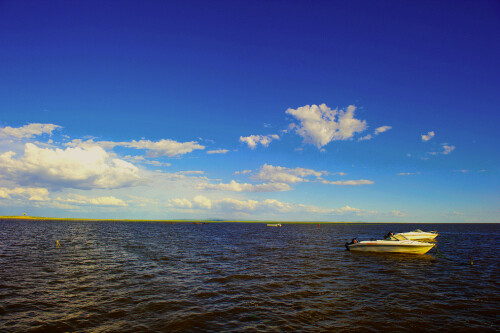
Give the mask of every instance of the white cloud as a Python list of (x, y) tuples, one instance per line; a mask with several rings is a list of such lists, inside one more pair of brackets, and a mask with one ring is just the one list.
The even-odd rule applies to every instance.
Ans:
[(455, 148), (455, 146), (444, 144), (442, 146), (443, 148), (443, 152), (441, 153), (446, 155), (451, 153)]
[(240, 136), (239, 141), (247, 144), (249, 148), (254, 149), (256, 148), (258, 144), (260, 144), (265, 147), (268, 147), (270, 143), (274, 140), (278, 140), (279, 136), (275, 134), (271, 134), (273, 135), (251, 135), (246, 137)]
[[(166, 206), (182, 209), (189, 209), (193, 208), (213, 210), (221, 212), (238, 212), (249, 213), (257, 210), (268, 211), (288, 212), (294, 209), (294, 205), (280, 202), (274, 199), (266, 199), (262, 201), (250, 200), (241, 200), (233, 198), (225, 198), (214, 200), (198, 195), (191, 201), (187, 199), (170, 199)], [(295, 205), (296, 209), (301, 205)]]
[[(441, 152), (437, 152), (433, 151), (434, 152), (429, 152), (426, 154), (435, 156), (437, 155), (440, 154), (446, 155), (450, 154), (454, 149), (455, 151), (455, 146), (451, 145), (449, 145), (446, 143), (442, 143), (441, 146), (442, 146), (442, 150)], [(429, 159), (427, 158), (422, 158), (425, 159)]]
[(65, 203), (70, 204), (83, 205), (106, 206), (116, 206), (123, 207), (128, 205), (124, 201), (113, 196), (92, 197), (88, 197), (80, 195), (75, 194), (71, 194), (66, 198), (59, 198), (61, 197), (56, 198), (56, 201)]
[(303, 137), (305, 143), (312, 144), (319, 148), (323, 147), (331, 141), (351, 139), (356, 133), (366, 130), (366, 121), (354, 118), (354, 113), (357, 108), (353, 105), (348, 106), (346, 110), (337, 109), (332, 110), (324, 104), (318, 105), (308, 105), (294, 109), (289, 108), (286, 113), (296, 118), (300, 122), (297, 124), (292, 124), (290, 128), (295, 129), (296, 133)]
[(145, 160), (141, 163), (143, 163), (151, 165), (158, 167), (164, 166), (162, 167), (167, 167), (171, 166), (171, 163), (166, 163), (154, 160)]
[(405, 217), (409, 215), (405, 212), (396, 210), (392, 210), (391, 212), (393, 216), (398, 217)]
[(288, 184), (282, 183), (267, 183), (259, 184), (239, 183), (233, 180), (227, 184), (222, 183), (216, 184), (209, 184), (207, 183), (198, 185), (198, 189), (219, 190), (223, 191), (246, 192), (266, 192), (287, 191), (292, 189)]
[(373, 134), (374, 135), (369, 134), (362, 137), (358, 138), (357, 142), (361, 141), (370, 140), (381, 133), (383, 133), (393, 128), (391, 127), (393, 126), (382, 126), (377, 128), (376, 128)]
[(49, 200), (48, 196), (49, 192), (46, 188), (38, 188), (28, 187), (24, 188), (22, 187), (18, 187), (11, 189), (4, 187), (0, 188), (0, 189), (0, 199), (9, 199), (16, 198), (27, 199), (31, 201), (47, 201)]
[(171, 157), (181, 155), (192, 152), (192, 151), (205, 149), (205, 146), (199, 145), (197, 141), (183, 142), (178, 142), (173, 140), (167, 139), (162, 139), (162, 140), (155, 142), (148, 140), (143, 140), (127, 142), (121, 142), (116, 144), (118, 145), (131, 148), (142, 149), (147, 149), (146, 157), (155, 157), (166, 156)]
[[(242, 200), (233, 198), (211, 199), (201, 196), (196, 196), (192, 201), (185, 199), (172, 199), (167, 202), (168, 207), (180, 209), (193, 209), (208, 210), (214, 213), (220, 213), (224, 214), (229, 213), (245, 214), (256, 213), (299, 213), (335, 215), (339, 215), (352, 214), (358, 216), (369, 216), (379, 215), (380, 213), (376, 211), (370, 211), (353, 207), (347, 205), (340, 208), (336, 208), (328, 209), (316, 206), (281, 202), (275, 199), (266, 199), (261, 201), (253, 200)], [(390, 214), (395, 215), (397, 211), (394, 211)]]
[(200, 170), (190, 170), (186, 171), (179, 171), (178, 174), (188, 175), (199, 174), (204, 174), (204, 171)]
[(382, 126), (377, 128), (376, 127), (374, 134), (377, 135), (381, 133), (385, 132), (393, 128), (391, 127), (393, 126)]
[(362, 212), (362, 210), (358, 208), (351, 207), (347, 205), (338, 209), (331, 209), (330, 211), (336, 212), (341, 214), (344, 213), (358, 213)]
[(58, 149), (40, 148), (31, 143), (26, 143), (23, 157), (15, 159), (15, 153), (11, 151), (0, 154), (0, 174), (16, 181), (22, 185), (40, 185), (55, 188), (78, 188), (82, 189), (105, 188), (118, 188), (136, 185), (140, 179), (137, 167), (126, 161), (110, 157), (106, 151), (99, 147)]
[(21, 127), (15, 128), (8, 126), (0, 129), (0, 136), (14, 137), (20, 139), (26, 138), (30, 138), (44, 134), (49, 134), (50, 136), (55, 129), (61, 128), (61, 126), (50, 124), (33, 123)]
[(158, 167), (167, 167), (171, 166), (171, 163), (159, 162), (161, 161), (153, 160), (148, 160), (143, 157), (145, 156), (135, 156), (127, 155), (122, 158), (125, 160), (130, 161), (134, 163), (146, 164), (151, 165)]
[(310, 176), (321, 177), (325, 172), (316, 171), (311, 169), (302, 168), (298, 167), (293, 169), (289, 168), (264, 164), (261, 168), (259, 173), (254, 176), (255, 179), (272, 182), (289, 183), (305, 182), (309, 180), (304, 178)]
[(216, 150), (210, 150), (205, 153), (209, 154), (225, 154), (230, 151), (226, 149), (218, 149)]
[[(109, 150), (113, 149), (115, 146), (119, 145), (119, 142), (107, 141), (95, 141), (92, 139), (85, 140), (85, 141), (81, 139), (74, 139), (70, 141), (63, 144), (67, 147), (77, 148), (81, 148), (86, 149), (96, 147), (101, 147), (102, 149)], [(141, 157), (136, 157), (134, 158), (138, 159)]]
[(403, 172), (401, 173), (396, 174), (399, 176), (405, 176), (419, 174), (419, 172), (414, 173), (410, 172), (403, 173)]
[(167, 206), (177, 208), (192, 208), (193, 205), (192, 205), (191, 201), (190, 201), (186, 199), (171, 199), (167, 202)]
[(216, 202), (217, 208), (226, 211), (243, 211), (247, 212), (251, 211), (255, 211), (259, 204), (259, 202), (254, 200), (240, 200), (232, 198), (226, 198), (219, 200)]
[(130, 205), (135, 205), (141, 207), (154, 206), (158, 206), (158, 201), (150, 198), (138, 196), (130, 195), (131, 194), (127, 195), (131, 200), (129, 202)]
[(154, 158), (164, 156), (172, 157), (189, 153), (195, 150), (202, 150), (206, 148), (195, 141), (185, 142), (178, 142), (174, 140), (164, 139), (158, 141), (142, 140), (138, 141), (134, 140), (127, 142), (101, 141), (93, 141), (92, 139), (85, 141), (79, 139), (75, 139), (65, 145), (67, 146), (72, 147), (88, 148), (98, 146), (107, 150), (112, 149), (117, 146), (127, 147), (128, 148), (143, 149), (147, 150), (146, 157), (150, 157)]
[(240, 171), (236, 171), (235, 170), (234, 175), (243, 174), (247, 174), (252, 172), (252, 170), (244, 170)]
[(323, 185), (324, 184), (339, 185), (346, 185), (350, 186), (365, 185), (374, 184), (374, 181), (361, 179), (359, 180), (350, 180), (338, 181), (334, 181), (322, 180)]
[(426, 134), (421, 135), (421, 138), (423, 142), (429, 141), (430, 140), (435, 136), (435, 132), (433, 131), (431, 131)]
[(212, 208), (212, 201), (204, 196), (198, 195), (194, 197), (193, 201), (195, 205), (201, 208), (205, 208), (210, 209)]
[(370, 134), (367, 135), (359, 138), (358, 141), (363, 141), (372, 139), (374, 137)]

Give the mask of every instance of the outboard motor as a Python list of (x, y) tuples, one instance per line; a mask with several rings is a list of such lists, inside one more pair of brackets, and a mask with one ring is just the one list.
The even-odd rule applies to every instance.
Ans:
[(347, 242), (346, 241), (345, 246), (348, 251), (350, 251), (349, 246), (349, 245), (353, 244), (358, 243), (358, 239), (356, 238), (354, 238), (350, 241), (352, 242)]

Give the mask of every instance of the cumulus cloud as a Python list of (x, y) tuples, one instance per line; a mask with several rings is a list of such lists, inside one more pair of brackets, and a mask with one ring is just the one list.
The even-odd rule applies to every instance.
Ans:
[(433, 131), (431, 131), (426, 134), (421, 135), (421, 138), (423, 142), (426, 142), (430, 140), (435, 136), (435, 132)]
[(322, 182), (323, 184), (340, 185), (355, 186), (360, 185), (365, 185), (374, 184), (374, 181), (362, 179), (358, 180), (352, 180), (334, 181), (322, 180)]
[(114, 206), (123, 207), (128, 205), (124, 201), (113, 196), (89, 197), (81, 195), (71, 194), (66, 198), (59, 198), (61, 197), (56, 198), (56, 201), (65, 203), (70, 204), (83, 205), (106, 206)]
[(257, 210), (272, 211), (287, 212), (293, 210), (293, 205), (280, 202), (274, 199), (266, 199), (262, 201), (250, 200), (241, 200), (233, 198), (226, 198), (214, 200), (198, 195), (191, 201), (187, 199), (171, 199), (167, 204), (167, 206), (180, 209), (194, 208), (199, 209), (205, 209), (230, 212), (242, 212), (249, 213)]
[(296, 133), (303, 137), (304, 143), (316, 145), (319, 149), (332, 141), (351, 139), (357, 133), (364, 131), (367, 128), (366, 121), (354, 118), (354, 113), (357, 108), (353, 105), (348, 106), (346, 110), (338, 109), (333, 110), (324, 104), (318, 105), (308, 105), (294, 109), (288, 108), (285, 113), (294, 117), (298, 120), (298, 124), (291, 124), (291, 129), (294, 129)]
[(229, 183), (209, 184), (208, 183), (200, 184), (197, 189), (220, 190), (224, 191), (245, 192), (266, 192), (287, 191), (292, 189), (288, 184), (282, 183), (267, 183), (259, 184), (239, 183), (233, 180)]
[(131, 186), (137, 184), (140, 179), (137, 167), (121, 159), (112, 158), (105, 150), (96, 146), (88, 148), (73, 148), (59, 149), (41, 148), (31, 143), (26, 143), (23, 156), (17, 159), (12, 151), (0, 154), (0, 174), (16, 181), (22, 185), (37, 185), (52, 188), (68, 188), (91, 189), (98, 188), (107, 189)]
[(150, 160), (146, 159), (142, 156), (135, 156), (127, 155), (122, 158), (125, 160), (130, 161), (134, 163), (146, 164), (151, 165), (158, 167), (167, 167), (171, 166), (171, 163), (159, 162), (161, 161), (154, 160)]
[[(207, 182), (198, 184), (197, 188), (204, 190), (215, 190), (241, 192), (265, 192), (288, 191), (293, 189), (288, 185), (303, 182), (318, 181), (322, 181), (322, 176), (330, 174), (345, 175), (343, 172), (333, 173), (298, 167), (292, 168), (264, 164), (257, 173), (250, 177), (255, 181), (264, 181), (260, 184), (240, 183), (234, 180), (228, 183), (211, 184)], [(359, 185), (363, 182), (367, 183), (371, 181), (362, 180), (358, 181), (331, 182), (333, 183), (347, 185)], [(250, 173), (252, 170), (236, 171), (234, 174), (243, 174)]]
[(391, 127), (393, 126), (383, 126), (376, 128), (373, 134), (374, 135), (369, 134), (359, 138), (357, 141), (361, 141), (370, 140), (381, 133), (383, 133), (393, 128)]
[(212, 207), (212, 201), (209, 199), (201, 195), (198, 195), (194, 197), (193, 202), (197, 207), (211, 209)]
[(251, 135), (246, 137), (240, 136), (239, 141), (247, 144), (249, 148), (254, 149), (256, 148), (258, 144), (260, 144), (265, 147), (268, 147), (270, 143), (274, 140), (278, 140), (279, 136), (275, 134), (271, 134), (273, 135)]
[[(94, 147), (100, 147), (106, 150), (110, 150), (119, 145), (119, 142), (107, 141), (95, 141), (92, 139), (85, 140), (79, 139), (74, 139), (70, 141), (63, 144), (67, 147), (88, 149)], [(134, 157), (138, 159), (141, 157)]]
[[(447, 144), (448, 143), (442, 143), (441, 145), (442, 151), (438, 152), (434, 151), (432, 152), (428, 152), (427, 154), (435, 156), (439, 154), (447, 155), (451, 153), (451, 152), (455, 150), (455, 146)], [(426, 159), (425, 157), (424, 159)]]
[(185, 199), (172, 199), (167, 202), (168, 207), (179, 209), (194, 209), (209, 210), (213, 212), (250, 214), (251, 213), (311, 213), (333, 215), (342, 215), (346, 214), (361, 215), (375, 215), (380, 213), (376, 211), (370, 211), (353, 207), (347, 205), (340, 208), (334, 208), (328, 209), (316, 206), (300, 204), (281, 202), (275, 199), (255, 200), (242, 200), (233, 198), (211, 199), (201, 196), (196, 196), (192, 201)]
[(209, 154), (225, 154), (230, 151), (226, 149), (218, 149), (216, 150), (210, 150), (205, 153)]
[(192, 151), (205, 149), (205, 146), (199, 145), (197, 141), (183, 142), (179, 142), (172, 140), (167, 139), (163, 139), (156, 142), (148, 140), (143, 140), (127, 142), (121, 142), (116, 145), (132, 148), (141, 149), (147, 149), (146, 157), (155, 157), (166, 156), (171, 157), (181, 155), (192, 152)]
[(21, 187), (17, 187), (12, 189), (4, 187), (0, 187), (0, 199), (11, 199), (16, 198), (27, 199), (31, 201), (47, 201), (49, 200), (48, 196), (49, 192), (46, 188)]
[(190, 153), (195, 150), (201, 150), (205, 149), (205, 146), (199, 144), (195, 141), (183, 142), (178, 142), (174, 140), (164, 139), (158, 141), (142, 140), (138, 141), (134, 140), (126, 142), (102, 141), (94, 141), (91, 139), (84, 141), (80, 139), (75, 139), (70, 142), (66, 143), (66, 146), (73, 147), (88, 148), (97, 146), (107, 150), (112, 149), (117, 146), (130, 148), (147, 150), (146, 157), (156, 158), (163, 156), (173, 157)]
[(192, 208), (193, 204), (189, 200), (185, 199), (171, 199), (167, 202), (167, 206), (171, 207), (180, 208)]
[(0, 128), (0, 137), (13, 137), (19, 139), (28, 138), (32, 138), (43, 134), (47, 134), (52, 135), (52, 132), (56, 129), (61, 128), (61, 126), (50, 124), (33, 123), (21, 127), (15, 128), (9, 126), (3, 127), (5, 128)]
[(304, 177), (312, 176), (316, 177), (320, 177), (325, 173), (321, 171), (317, 171), (310, 169), (302, 168), (298, 167), (293, 169), (289, 168), (264, 164), (261, 168), (259, 172), (253, 178), (264, 181), (276, 182), (285, 183), (291, 183), (304, 182), (309, 181)]
[(385, 132), (393, 128), (391, 127), (393, 126), (383, 126), (376, 128), (374, 132), (375, 135), (377, 135), (381, 133)]
[(362, 212), (362, 210), (358, 208), (351, 207), (347, 205), (338, 209), (332, 209), (329, 211), (333, 211), (341, 214), (344, 213), (358, 213)]
[(442, 154), (445, 154), (446, 155), (451, 153), (455, 148), (456, 147), (451, 145), (445, 144), (442, 145), (443, 149)]
[(372, 139), (374, 137), (370, 134), (367, 135), (359, 138), (358, 141), (363, 141)]

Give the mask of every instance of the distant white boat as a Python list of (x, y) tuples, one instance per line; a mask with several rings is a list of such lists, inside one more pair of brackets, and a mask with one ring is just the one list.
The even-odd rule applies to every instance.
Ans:
[(438, 235), (437, 231), (433, 231), (425, 232), (419, 229), (417, 229), (412, 231), (403, 233), (398, 233), (394, 235), (395, 238), (399, 238), (396, 236), (400, 235), (404, 236), (405, 239), (412, 240), (431, 240), (435, 239)]
[(349, 251), (364, 252), (394, 253), (419, 254), (425, 254), (436, 244), (420, 242), (411, 240), (398, 240), (392, 239), (390, 240), (385, 240), (365, 241), (357, 242), (357, 240), (354, 240), (350, 243), (344, 244)]
[(279, 224), (267, 224), (268, 227), (281, 227), (282, 225), (278, 223)]

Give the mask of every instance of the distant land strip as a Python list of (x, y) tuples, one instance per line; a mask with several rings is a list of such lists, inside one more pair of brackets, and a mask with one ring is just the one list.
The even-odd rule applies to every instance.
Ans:
[(14, 220), (37, 221), (79, 221), (86, 222), (84, 221), (99, 222), (147, 222), (170, 223), (232, 223), (230, 222), (239, 223), (275, 223), (298, 224), (338, 223), (372, 223), (370, 222), (341, 222), (319, 221), (283, 221), (261, 220), (234, 220), (212, 219), (203, 220), (189, 219), (165, 220), (147, 219), (102, 219), (80, 218), (49, 217), (25, 216), (0, 216), (0, 220)]
[[(232, 220), (214, 219), (200, 220), (192, 219), (194, 220), (186, 219), (169, 220), (167, 219), (163, 220), (149, 219), (106, 219), (76, 218), (54, 217), (21, 216), (20, 216), (0, 216), (0, 220), (8, 220), (39, 221), (57, 221), (104, 222), (134, 222), (157, 223), (189, 223), (193, 224), (212, 223), (266, 223), (297, 224), (450, 224), (446, 222), (373, 222), (359, 221), (355, 222), (333, 221), (284, 221), (262, 220)], [(452, 224), (470, 224), (465, 222), (453, 222)], [(487, 224), (491, 223), (495, 225), (495, 222), (480, 222)]]

